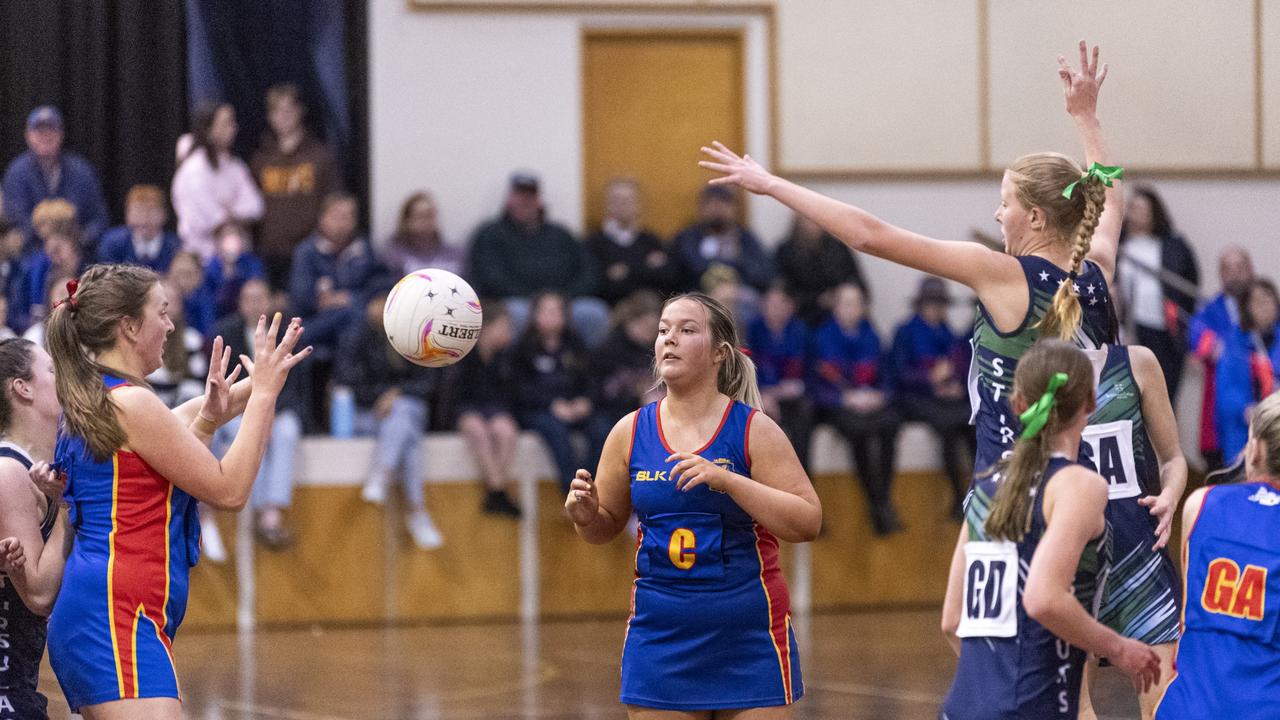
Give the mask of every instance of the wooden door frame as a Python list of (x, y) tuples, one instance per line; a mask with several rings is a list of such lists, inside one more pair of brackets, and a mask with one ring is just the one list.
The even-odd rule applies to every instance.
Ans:
[[(701, 28), (650, 26), (602, 26), (582, 26), (579, 38), (581, 110), (582, 120), (580, 124), (582, 154), (580, 175), (582, 179), (581, 225), (584, 236), (592, 232), (589, 223), (590, 189), (587, 185), (588, 167), (586, 114), (588, 85), (586, 78), (587, 68), (585, 49), (589, 40), (599, 38), (619, 38), (624, 39), (647, 38), (712, 39), (716, 40), (731, 39), (737, 44), (741, 103), (739, 120), (744, 143), (749, 143), (751, 85), (749, 79), (747, 30), (744, 26), (705, 27)], [(775, 66), (773, 21), (771, 13), (767, 24), (770, 47), (768, 130), (771, 158), (776, 154), (777, 133), (775, 120), (776, 114)], [(751, 213), (748, 194), (744, 192), (739, 204), (742, 223), (749, 226)]]

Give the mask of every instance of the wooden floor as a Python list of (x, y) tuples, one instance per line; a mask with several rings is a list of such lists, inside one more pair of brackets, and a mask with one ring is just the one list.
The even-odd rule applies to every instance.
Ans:
[[(188, 715), (192, 720), (374, 720), (520, 718), (547, 720), (626, 718), (617, 698), (623, 618), (599, 620), (569, 620), (527, 625), (494, 624), (331, 630), (283, 630), (237, 635), (233, 633), (184, 633), (174, 643)], [(954, 658), (937, 630), (937, 610), (822, 614), (796, 620), (806, 694), (795, 706), (795, 720), (866, 718), (871, 720), (934, 719), (954, 668)], [(1102, 719), (1137, 718), (1137, 703), (1117, 670), (1104, 671), (1094, 697)], [(55, 720), (71, 717), (47, 664), (40, 687), (50, 698), (50, 716)]]

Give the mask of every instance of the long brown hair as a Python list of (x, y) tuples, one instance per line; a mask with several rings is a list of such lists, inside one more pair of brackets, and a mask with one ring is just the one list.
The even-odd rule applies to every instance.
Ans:
[(97, 460), (105, 459), (126, 442), (126, 434), (115, 413), (116, 407), (110, 398), (101, 376), (105, 373), (123, 377), (133, 383), (149, 388), (144, 380), (127, 376), (117, 370), (107, 368), (96, 361), (96, 356), (116, 345), (119, 323), (123, 318), (142, 319), (148, 293), (161, 279), (155, 272), (142, 266), (101, 264), (91, 266), (80, 276), (76, 293), (51, 311), (46, 332), (46, 343), (55, 368), (57, 394), (64, 413), (66, 427), (71, 434), (81, 437)]
[(0, 340), (0, 434), (8, 433), (13, 419), (12, 402), (9, 390), (10, 381), (15, 379), (32, 380), (33, 350), (35, 344), (28, 340), (16, 337)]
[(1045, 315), (1039, 323), (1040, 337), (1070, 340), (1080, 327), (1083, 311), (1073, 282), (1090, 250), (1092, 238), (1105, 203), (1105, 187), (1099, 179), (1091, 175), (1085, 178), (1076, 192), (1069, 198), (1063, 196), (1065, 187), (1085, 176), (1084, 170), (1072, 159), (1059, 153), (1037, 153), (1020, 157), (1008, 170), (1020, 203), (1027, 209), (1038, 207), (1046, 214), (1046, 225), (1071, 246), (1069, 280), (1059, 287)]
[(1072, 344), (1058, 339), (1047, 339), (1037, 343), (1019, 359), (1014, 381), (1013, 394), (1031, 404), (1045, 394), (1053, 375), (1064, 372), (1069, 378), (1056, 392), (1054, 403), (1043, 428), (1032, 437), (1017, 440), (1011, 455), (997, 464), (995, 470), (999, 475), (998, 489), (983, 528), (989, 537), (1019, 542), (1030, 529), (1033, 492), (1049, 461), (1053, 438), (1064, 430), (1080, 411), (1091, 409), (1094, 402), (1093, 366), (1087, 356)]
[(727, 346), (728, 352), (717, 373), (717, 390), (733, 399), (758, 409), (762, 408), (763, 404), (757, 381), (756, 369), (753, 361), (742, 349), (740, 336), (731, 311), (721, 302), (703, 293), (692, 292), (672, 296), (662, 306), (662, 310), (679, 300), (691, 300), (702, 305), (706, 313), (708, 327), (711, 337), (713, 350), (722, 346)]

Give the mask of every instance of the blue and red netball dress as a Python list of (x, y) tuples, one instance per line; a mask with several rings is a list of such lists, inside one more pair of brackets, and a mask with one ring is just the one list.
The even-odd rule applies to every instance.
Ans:
[[(1060, 457), (1051, 458), (1034, 492), (1031, 528), (1019, 543), (991, 538), (986, 534), (985, 524), (998, 488), (999, 474), (979, 477), (964, 506), (969, 537), (965, 545), (965, 574), (961, 620), (957, 633), (961, 638), (961, 650), (955, 677), (940, 714), (941, 720), (1072, 720), (1076, 719), (1086, 653), (1060, 639), (1026, 613), (1022, 601), (1027, 573), (1039, 543), (1047, 528), (1042, 506), (1046, 487), (1056, 473), (1077, 463)], [(1095, 616), (1110, 554), (1109, 526), (1084, 546), (1072, 585), (1075, 598)]]
[(1108, 483), (1109, 499), (1107, 514), (1113, 537), (1113, 556), (1098, 620), (1122, 635), (1152, 645), (1177, 642), (1179, 634), (1180, 583), (1177, 569), (1165, 549), (1153, 550), (1159, 520), (1137, 501), (1143, 497), (1160, 494), (1160, 464), (1144, 424), (1141, 390), (1133, 370), (1128, 346), (1108, 346), (1097, 385), (1096, 407), (1083, 434), (1082, 462), (1089, 462)]
[[(633, 607), (623, 650), (621, 702), (651, 708), (691, 711), (776, 706), (792, 703), (803, 694), (798, 653), (791, 625), (788, 591), (778, 563), (778, 540), (725, 494), (701, 485), (686, 492), (676, 490), (666, 458), (673, 453), (663, 437), (660, 403), (649, 404), (636, 413), (629, 459), (632, 503), (639, 520)], [(696, 453), (732, 472), (750, 477), (747, 433), (755, 410), (744, 404), (731, 401), (713, 438)]]
[(1280, 717), (1280, 486), (1262, 482), (1212, 486), (1204, 495), (1198, 517), (1190, 529), (1186, 546), (1186, 574), (1183, 633), (1175, 662), (1175, 674), (1155, 712), (1156, 720), (1184, 720), (1227, 717), (1231, 720), (1272, 720)]
[[(64, 433), (59, 437), (54, 456), (66, 473), (75, 539), (49, 625), (49, 659), (71, 709), (128, 698), (180, 697), (170, 646), (187, 607), (189, 568), (197, 562), (199, 549), (199, 523), (194, 499), (162, 476), (135, 453), (118, 450), (105, 459), (95, 459), (82, 438)], [(118, 377), (104, 376), (104, 382), (111, 391), (128, 383)]]
[[(47, 623), (45, 618), (35, 614), (26, 607), (16, 589), (4, 573), (0, 573), (0, 720), (42, 720), (47, 717), (47, 700), (37, 689), (40, 666), (45, 647)], [(32, 464), (30, 456), (21, 448), (9, 442), (0, 442), (0, 456), (13, 459), (29, 470)], [(49, 502), (40, 526), (41, 538), (47, 542), (56, 521), (58, 504)]]
[[(1015, 330), (1005, 333), (998, 330), (986, 307), (978, 302), (978, 313), (971, 341), (974, 351), (970, 368), (969, 391), (976, 434), (975, 477), (986, 473), (1010, 450), (1022, 430), (1017, 414), (1012, 411), (1010, 400), (1017, 363), (1029, 348), (1041, 338), (1038, 326), (1046, 314), (1059, 287), (1070, 280), (1069, 274), (1049, 261), (1037, 256), (1018, 256), (1028, 288), (1029, 302), (1023, 321)], [(1074, 282), (1083, 311), (1081, 326), (1073, 339), (1080, 348), (1093, 349), (1114, 341), (1115, 329), (1114, 314), (1104, 273), (1096, 263), (1085, 260)]]

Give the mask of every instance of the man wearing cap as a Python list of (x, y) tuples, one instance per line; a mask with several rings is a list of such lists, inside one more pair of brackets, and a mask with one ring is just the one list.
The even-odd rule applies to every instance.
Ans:
[(737, 193), (726, 186), (707, 186), (702, 190), (698, 210), (698, 222), (677, 234), (672, 243), (672, 252), (682, 269), (685, 289), (701, 289), (704, 275), (716, 266), (726, 266), (734, 270), (742, 283), (758, 292), (765, 291), (773, 276), (772, 263), (759, 240), (752, 231), (740, 224)]
[(52, 106), (42, 106), (32, 110), (27, 119), (25, 136), (28, 149), (9, 164), (3, 179), (4, 214), (27, 233), (28, 243), (34, 242), (30, 216), (37, 203), (50, 198), (63, 198), (75, 205), (78, 222), (83, 230), (83, 242), (91, 248), (109, 224), (109, 216), (97, 174), (91, 164), (81, 156), (61, 150), (64, 137), (63, 121), (60, 112)]
[(530, 296), (548, 290), (559, 292), (569, 298), (572, 327), (590, 347), (599, 344), (608, 330), (609, 312), (607, 304), (591, 295), (596, 289), (597, 272), (587, 247), (575, 239), (567, 228), (545, 220), (545, 209), (541, 201), (539, 178), (530, 172), (520, 171), (512, 175), (503, 215), (477, 229), (471, 244), (472, 285), (481, 297), (504, 299), (517, 330), (522, 329), (528, 316)]
[(948, 310), (952, 300), (945, 281), (937, 277), (926, 277), (921, 282), (914, 303), (915, 315), (897, 329), (893, 343), (892, 358), (899, 406), (907, 419), (927, 424), (941, 441), (944, 467), (953, 489), (953, 512), (957, 517), (973, 471), (973, 459), (976, 449), (976, 436), (968, 424), (971, 412), (965, 381), (969, 363), (969, 344), (953, 333), (947, 322)]

